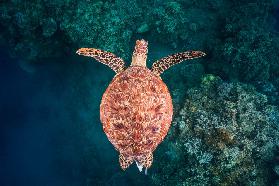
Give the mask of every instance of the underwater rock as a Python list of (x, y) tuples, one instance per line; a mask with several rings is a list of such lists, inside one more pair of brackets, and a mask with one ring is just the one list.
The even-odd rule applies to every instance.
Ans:
[[(279, 48), (279, 35), (272, 31), (274, 20), (273, 16), (274, 2), (271, 0), (263, 2), (251, 3), (232, 1), (213, 1), (205, 0), (200, 3), (192, 1), (153, 1), (139, 2), (134, 0), (125, 2), (121, 0), (111, 1), (33, 1), (28, 4), (13, 0), (0, 3), (0, 31), (13, 53), (16, 45), (20, 43), (35, 43), (40, 40), (38, 48), (48, 48), (48, 50), (41, 50), (35, 59), (45, 56), (53, 57), (57, 52), (57, 48), (53, 48), (53, 43), (58, 43), (59, 48), (71, 48), (79, 46), (94, 46), (117, 54), (127, 60), (131, 51), (131, 38), (141, 34), (146, 34), (158, 43), (183, 50), (195, 48), (208, 51), (209, 56), (206, 68), (209, 72), (221, 75), (232, 80), (250, 81), (269, 80), (277, 86), (278, 81), (279, 56), (275, 55)], [(51, 41), (44, 40), (54, 35), (59, 26), (60, 35)], [(30, 60), (25, 57), (25, 61)]]
[(43, 36), (48, 37), (52, 36), (56, 31), (57, 29), (57, 25), (56, 21), (52, 18), (50, 18), (45, 20), (44, 20), (41, 25), (42, 25), (43, 32)]
[(108, 51), (113, 52), (117, 54), (125, 59), (129, 59), (130, 57), (128, 54), (130, 50), (129, 45), (130, 39), (132, 36), (133, 31), (131, 29), (135, 32), (137, 24), (133, 24), (132, 19), (133, 15), (128, 15), (125, 8), (117, 4), (110, 4), (106, 2), (98, 1), (99, 2), (87, 1), (88, 2), (79, 1), (77, 4), (75, 9), (66, 13), (61, 22), (60, 27), (64, 34), (68, 36), (69, 40), (73, 43), (77, 43), (79, 47), (80, 46), (97, 46), (102, 49)]
[(279, 176), (279, 165), (276, 165), (274, 168), (275, 173)]
[(149, 31), (149, 29), (150, 29), (148, 24), (146, 23), (143, 24), (137, 29), (137, 33), (144, 33)]
[(229, 4), (229, 12), (228, 10), (222, 22), (223, 26), (221, 31), (222, 41), (217, 44), (213, 50), (213, 55), (216, 61), (211, 61), (209, 68), (218, 73), (222, 72), (225, 76), (231, 80), (238, 80), (247, 82), (264, 81), (274, 81), (278, 75), (279, 58), (278, 55), (273, 55), (278, 52), (279, 47), (278, 43), (279, 39), (278, 34), (274, 32), (274, 18), (272, 13), (275, 8), (275, 3), (271, 0), (267, 1), (257, 1), (254, 3), (240, 3), (236, 1)]
[[(44, 1), (31, 1), (27, 3), (22, 3), (22, 1), (17, 1), (7, 1), (0, 4), (0, 35), (4, 38), (4, 42), (0, 42), (6, 45), (6, 48), (9, 48), (9, 52), (12, 58), (19, 58), (23, 62), (25, 61), (28, 65), (35, 61), (42, 61), (42, 59), (55, 57), (60, 56), (64, 53), (64, 49), (68, 47), (69, 42), (65, 42), (65, 38), (62, 34), (56, 38), (49, 38), (55, 33), (57, 29), (57, 25), (56, 20), (59, 20), (59, 18), (50, 16), (55, 9), (47, 9), (45, 6)], [(60, 13), (59, 17), (62, 15)]]
[(246, 185), (267, 185), (270, 178), (270, 174), (273, 170), (265, 163), (270, 161), (274, 158), (276, 149), (279, 145), (279, 128), (273, 123), (274, 111), (279, 109), (275, 106), (268, 105), (266, 96), (257, 92), (253, 87), (245, 84), (237, 83), (227, 83), (220, 78), (213, 75), (205, 75), (201, 81), (200, 87), (192, 88), (187, 91), (186, 98), (183, 106), (175, 118), (171, 131), (160, 149), (155, 155), (160, 161), (154, 163), (154, 172), (152, 179), (156, 185), (237, 185), (241, 184)]
[(70, 48), (78, 46), (95, 46), (115, 53), (127, 60), (132, 49), (130, 45), (131, 38), (139, 34), (147, 34), (155, 41), (167, 45), (172, 48), (179, 48), (184, 51), (190, 48), (206, 49), (210, 57), (205, 68), (211, 73), (219, 74), (231, 80), (252, 81), (275, 81), (278, 76), (279, 62), (279, 55), (274, 55), (279, 49), (279, 36), (271, 30), (275, 22), (272, 13), (276, 5), (272, 0), (257, 3), (241, 2), (213, 1), (205, 0), (200, 3), (189, 1), (169, 1), (165, 2), (159, 1), (150, 2), (146, 1), (138, 2), (134, 0), (123, 3), (121, 0), (111, 1), (74, 1), (70, 0), (64, 1), (38, 1), (27, 4), (17, 1), (6, 1), (0, 5), (0, 26), (9, 46), (13, 53), (15, 46), (26, 41), (34, 43), (41, 39), (44, 44), (44, 39), (54, 35), (59, 26), (60, 36), (47, 43), (48, 53), (38, 44), (36, 60), (46, 56), (52, 57), (58, 50), (53, 47), (53, 43), (58, 42), (61, 48)]
[(150, 34), (158, 41), (174, 48), (181, 47), (186, 50), (190, 46), (194, 48), (202, 48), (205, 44), (210, 42), (209, 38), (213, 37), (216, 29), (216, 21), (213, 20), (218, 15), (218, 11), (211, 11), (200, 6), (197, 6), (193, 4), (189, 5), (184, 5), (188, 1), (182, 2), (184, 1), (179, 2), (172, 1), (168, 2), (164, 2), (158, 6), (153, 7), (152, 12), (150, 8), (151, 16), (149, 19), (150, 25), (156, 29), (151, 29)]
[(258, 81), (254, 83), (257, 89), (262, 92), (266, 95), (268, 96), (268, 100), (273, 104), (277, 104), (278, 106), (279, 102), (279, 92), (274, 84), (268, 81)]

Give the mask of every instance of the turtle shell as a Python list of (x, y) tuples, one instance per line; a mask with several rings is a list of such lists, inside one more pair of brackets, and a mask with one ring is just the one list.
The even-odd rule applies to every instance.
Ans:
[(149, 152), (153, 152), (166, 135), (169, 129), (172, 120), (173, 110), (172, 100), (167, 87), (160, 77), (153, 74), (148, 68), (139, 66), (131, 66), (121, 73), (115, 76), (103, 95), (100, 107), (100, 118), (103, 125), (103, 128), (109, 140), (119, 152), (129, 156), (138, 156)]

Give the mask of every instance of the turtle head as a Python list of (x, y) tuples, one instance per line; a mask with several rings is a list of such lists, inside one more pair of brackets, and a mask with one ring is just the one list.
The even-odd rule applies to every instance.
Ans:
[(148, 50), (148, 42), (142, 39), (141, 40), (137, 40), (136, 43), (135, 48), (133, 53), (131, 66), (141, 66), (146, 67), (146, 62)]

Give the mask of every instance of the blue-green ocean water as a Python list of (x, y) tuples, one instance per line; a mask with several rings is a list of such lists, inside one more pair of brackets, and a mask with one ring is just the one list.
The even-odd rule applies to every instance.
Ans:
[[(42, 63), (36, 66), (36, 72), (31, 73), (23, 70), (19, 66), (15, 61), (8, 57), (7, 53), (2, 52), (1, 55), (1, 83), (2, 87), (1, 94), (1, 156), (0, 181), (1, 185), (86, 185), (90, 184), (95, 185), (125, 185), (148, 184), (150, 179), (144, 175), (139, 173), (135, 166), (125, 172), (121, 171), (118, 164), (118, 154), (106, 138), (105, 134), (102, 130), (102, 126), (99, 120), (99, 105), (102, 93), (112, 77), (112, 73), (106, 73), (106, 67), (99, 66), (92, 63), (87, 64), (79, 61), (70, 59), (66, 60), (49, 62)], [(91, 78), (92, 87), (88, 87), (81, 82), (77, 83), (81, 85), (73, 85), (71, 76), (75, 73), (77, 68), (82, 72), (80, 79), (82, 81), (83, 75)], [(93, 103), (76, 103), (84, 100), (82, 97), (88, 95)], [(94, 68), (100, 69), (105, 72), (96, 77), (97, 72)], [(93, 108), (87, 108), (88, 104), (93, 105)], [(86, 68), (94, 69), (87, 72)], [(98, 85), (94, 84), (94, 81), (98, 81)], [(93, 86), (94, 90), (90, 90)], [(87, 126), (89, 122), (91, 126)]]
[(97, 63), (92, 63), (88, 60), (77, 58), (51, 59), (51, 61), (45, 61), (23, 68), (19, 59), (11, 59), (4, 47), (1, 54), (1, 131), (1, 185), (99, 185), (147, 185), (151, 184), (148, 176), (140, 173), (135, 165), (124, 172), (120, 169), (118, 161), (118, 154), (108, 140), (103, 131), (99, 118), (99, 106), (102, 94), (114, 75), (107, 67)]
[[(61, 27), (49, 39), (41, 40), (39, 35), (23, 36), (19, 32), (26, 29), (19, 26), (13, 27), (19, 19), (24, 22), (20, 14), (5, 12), (3, 8), (8, 1), (3, 1), (1, 5), (0, 34), (1, 32), (0, 74), (0, 186), (70, 186), (89, 185), (122, 186), (162, 184), (151, 177), (156, 174), (161, 174), (159, 178), (170, 180), (175, 175), (176, 171), (165, 173), (160, 166), (156, 167), (160, 162), (164, 162), (158, 154), (154, 155), (154, 168), (150, 168), (147, 176), (139, 172), (135, 164), (124, 172), (120, 169), (118, 161), (118, 154), (107, 139), (99, 119), (99, 106), (102, 95), (115, 74), (109, 68), (91, 59), (76, 56), (75, 51), (80, 45), (77, 39), (68, 43), (60, 40), (55, 44), (55, 40), (59, 37), (66, 37), (65, 41), (73, 35), (85, 31), (72, 28), (75, 32), (65, 36)], [(200, 83), (199, 79), (206, 74), (213, 74), (228, 82), (242, 82), (257, 87), (259, 92), (267, 95), (269, 103), (275, 106), (279, 106), (278, 97), (279, 81), (277, 76), (279, 69), (271, 69), (270, 76), (263, 75), (256, 81), (271, 82), (275, 87), (269, 91), (261, 90), (253, 80), (258, 77), (243, 76), (247, 71), (235, 73), (224, 67), (220, 70), (212, 60), (217, 60), (214, 55), (209, 46), (202, 46), (191, 40), (189, 48), (183, 42), (179, 43), (176, 39), (168, 38), (167, 29), (162, 29), (156, 37), (149, 32), (131, 34), (129, 42), (122, 41), (125, 49), (133, 50), (135, 40), (143, 38), (149, 40), (149, 51), (148, 64), (150, 68), (152, 61), (170, 54), (195, 47), (199, 47), (210, 54), (207, 58), (186, 64), (180, 64), (167, 71), (162, 77), (170, 89), (173, 97), (176, 114), (183, 105), (186, 91)], [(18, 45), (14, 44), (22, 42), (24, 46), (28, 41), (39, 42), (33, 45), (42, 45), (42, 51), (44, 46), (53, 46), (57, 50), (61, 50), (60, 54), (56, 56), (51, 53), (45, 52), (43, 58), (37, 57), (31, 60), (27, 57), (30, 53), (24, 49), (20, 50)], [(265, 162), (270, 171), (270, 176), (268, 182), (262, 182), (268, 185), (278, 185), (279, 176), (274, 169), (275, 165), (279, 165), (279, 147), (271, 153), (275, 155)], [(278, 22), (274, 24), (272, 32), (279, 38), (279, 13), (276, 5), (269, 13)], [(101, 43), (109, 49), (115, 45), (104, 44), (103, 40), (86, 47), (97, 47)], [(100, 32), (97, 37), (117, 37), (123, 33), (118, 33), (111, 35)], [(227, 185), (252, 185), (252, 183), (232, 182), (228, 178)], [(182, 73), (177, 69), (181, 69), (196, 76), (192, 78)], [(10, 19), (14, 21), (9, 25), (4, 17), (11, 14)], [(279, 116), (274, 115), (275, 124), (279, 125)], [(37, 28), (31, 29), (41, 33), (42, 25)], [(187, 185), (187, 180), (173, 182)], [(259, 74), (263, 67), (261, 65), (254, 74)], [(172, 44), (162, 42), (168, 39), (173, 40)], [(215, 45), (225, 42), (221, 37)], [(158, 152), (164, 151), (164, 147), (159, 145)], [(264, 38), (254, 44), (260, 43), (268, 39)], [(195, 63), (201, 64), (202, 67), (196, 68)], [(214, 40), (214, 38), (203, 38), (203, 40)], [(273, 51), (272, 55), (279, 57), (277, 53)], [(200, 176), (190, 174), (186, 175), (191, 177)], [(195, 38), (195, 33), (188, 33)], [(25, 12), (20, 10), (21, 6), (19, 6), (18, 12)], [(56, 22), (64, 22), (60, 18)], [(183, 0), (177, 2), (183, 5)], [(154, 1), (156, 7), (156, 2), (160, 5), (159, 1)], [(123, 52), (129, 56), (132, 56), (127, 52)], [(131, 25), (127, 24), (128, 31)], [(150, 30), (157, 29), (151, 26)], [(132, 11), (126, 14), (136, 13)], [(279, 67), (275, 65), (269, 68)], [(177, 95), (177, 91), (183, 93)], [(165, 183), (172, 185), (170, 181)], [(212, 186), (215, 182), (209, 182)], [(257, 53), (259, 59), (261, 54)], [(265, 43), (266, 47), (271, 46)], [(229, 61), (228, 65), (234, 62)], [(239, 2), (239, 6), (244, 5)]]

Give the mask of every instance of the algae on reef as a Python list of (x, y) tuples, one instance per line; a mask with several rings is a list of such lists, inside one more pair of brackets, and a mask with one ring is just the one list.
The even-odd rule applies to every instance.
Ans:
[(251, 86), (239, 83), (228, 83), (223, 81), (218, 77), (211, 75), (206, 75), (202, 80), (200, 87), (189, 89), (183, 106), (174, 120), (174, 126), (160, 149), (155, 155), (161, 160), (154, 162), (155, 173), (152, 180), (158, 185), (237, 185), (240, 183), (244, 185), (268, 185), (273, 171), (268, 162), (272, 162), (277, 152), (279, 143), (279, 111), (278, 107), (267, 104), (267, 97), (259, 93)]
[(144, 37), (180, 50), (186, 50), (190, 48), (206, 51), (209, 55), (206, 67), (212, 73), (216, 73), (232, 80), (251, 81), (271, 81), (278, 87), (279, 82), (278, 78), (279, 58), (277, 54), (279, 47), (279, 38), (277, 33), (273, 31), (275, 22), (273, 15), (275, 0), (262, 1), (258, 0), (253, 3), (249, 1), (231, 1), (217, 0), (213, 1), (205, 0), (197, 2), (188, 0), (170, 1), (153, 0), (140, 2), (135, 0), (127, 1), (118, 0), (88, 1), (79, 1), (69, 0), (67, 1), (7, 1), (0, 4), (0, 35), (4, 38), (14, 56), (20, 56), (28, 62), (43, 58), (65, 55), (69, 51), (73, 55), (77, 47), (95, 47), (115, 53), (125, 59), (130, 61), (131, 48), (130, 44), (134, 43), (135, 37)]

